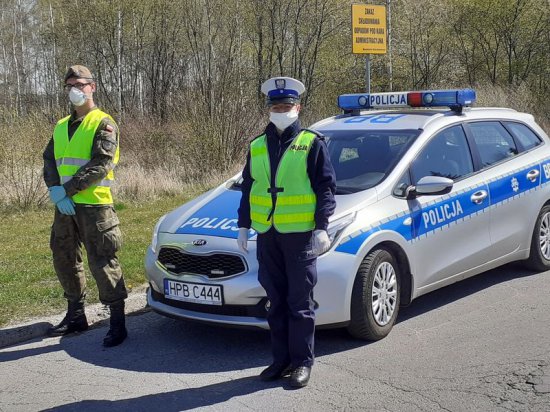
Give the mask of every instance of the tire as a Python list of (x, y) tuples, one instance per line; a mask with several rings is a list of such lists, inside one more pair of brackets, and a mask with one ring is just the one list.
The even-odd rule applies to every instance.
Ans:
[[(399, 267), (393, 254), (386, 249), (380, 248), (372, 251), (365, 257), (358, 270), (352, 291), (351, 308), (351, 320), (347, 331), (355, 338), (374, 341), (382, 339), (389, 334), (397, 318), (400, 302), (400, 278)], [(373, 289), (380, 289), (381, 293), (373, 293)]]
[(530, 269), (537, 271), (545, 271), (550, 270), (550, 205), (545, 205), (539, 213), (534, 227), (531, 241), (530, 254), (529, 258), (525, 262), (525, 266)]

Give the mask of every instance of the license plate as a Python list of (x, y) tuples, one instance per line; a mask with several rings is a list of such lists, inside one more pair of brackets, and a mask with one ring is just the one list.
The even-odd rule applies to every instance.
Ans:
[(164, 279), (164, 293), (166, 298), (176, 300), (202, 304), (215, 305), (223, 305), (223, 294), (221, 285), (212, 285), (187, 282), (176, 281), (168, 279)]

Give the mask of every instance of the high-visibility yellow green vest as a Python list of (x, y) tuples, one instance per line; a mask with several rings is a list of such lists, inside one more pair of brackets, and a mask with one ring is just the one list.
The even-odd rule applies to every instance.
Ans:
[[(77, 171), (91, 160), (93, 140), (97, 129), (103, 119), (107, 117), (114, 122), (111, 116), (98, 109), (94, 109), (87, 114), (69, 141), (68, 126), (70, 115), (60, 120), (55, 127), (53, 135), (54, 145), (54, 151), (57, 169), (62, 184), (70, 180)], [(112, 204), (113, 200), (111, 192), (111, 187), (114, 181), (114, 174), (112, 169), (104, 179), (81, 191), (72, 196), (72, 200), (76, 203), (81, 204), (91, 204), (95, 205)], [(117, 147), (113, 162), (116, 165), (119, 159), (119, 147)]]
[[(275, 179), (276, 188), (271, 188), (271, 173), (266, 134), (260, 136), (251, 142), (250, 155), (250, 170), (253, 182), (250, 194), (250, 211), (252, 228), (259, 233), (265, 233), (273, 225), (278, 232), (285, 233), (306, 232), (314, 229), (315, 225), (314, 217), (316, 206), (316, 196), (311, 186), (311, 182), (307, 173), (307, 158), (315, 137), (314, 133), (304, 130), (298, 134), (283, 155), (278, 166)], [(276, 201), (274, 206), (271, 192), (276, 191)]]

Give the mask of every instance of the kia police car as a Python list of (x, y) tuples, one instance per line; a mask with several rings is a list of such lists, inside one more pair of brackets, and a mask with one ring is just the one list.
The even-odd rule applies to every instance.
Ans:
[[(330, 249), (317, 259), (318, 281), (314, 292), (317, 326), (345, 326), (353, 336), (371, 340), (383, 338), (390, 332), (398, 314), (399, 307), (426, 293), (511, 261), (522, 260), (531, 268), (541, 271), (550, 268), (550, 143), (546, 134), (536, 123), (532, 115), (503, 108), (469, 108), (476, 99), (473, 89), (343, 95), (337, 100), (344, 113), (318, 122), (311, 127), (324, 135), (337, 178), (336, 210), (329, 223)], [(221, 324), (269, 328), (266, 319), (269, 302), (257, 279), (258, 266), (255, 247), (255, 232), (250, 231), (249, 251), (246, 255), (237, 248), (237, 210), (240, 198), (240, 175), (162, 217), (156, 225), (146, 259), (146, 271), (149, 282), (148, 303), (152, 309), (164, 315)]]

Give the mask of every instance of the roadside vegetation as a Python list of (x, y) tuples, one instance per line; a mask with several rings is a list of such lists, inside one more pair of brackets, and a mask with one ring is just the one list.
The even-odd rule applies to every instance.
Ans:
[[(66, 308), (66, 302), (63, 296), (63, 291), (54, 272), (49, 244), (51, 223), (53, 218), (53, 205), (44, 208), (23, 211), (2, 212), (0, 224), (0, 302), (2, 309), (0, 313), (0, 327), (34, 317), (63, 312)], [(145, 283), (144, 272), (144, 256), (146, 248), (150, 244), (153, 227), (160, 216), (161, 216), (207, 188), (193, 187), (179, 195), (141, 203), (119, 203), (115, 205), (120, 218), (124, 239), (124, 244), (119, 256), (129, 290), (142, 290)], [(98, 302), (97, 288), (85, 262), (88, 284), (87, 304)]]
[[(3, 57), (0, 67), (0, 307), (0, 326), (30, 316), (62, 311), (66, 305), (50, 262), (49, 235), (53, 209), (49, 204), (42, 178), (42, 152), (51, 136), (55, 122), (70, 110), (60, 82), (68, 65), (85, 64), (97, 76), (97, 105), (115, 116), (121, 129), (121, 160), (116, 170), (115, 196), (126, 243), (120, 255), (127, 282), (133, 288), (144, 284), (143, 259), (156, 220), (165, 212), (238, 172), (243, 163), (248, 141), (265, 127), (264, 97), (258, 91), (263, 80), (280, 74), (297, 78), (305, 83), (303, 126), (339, 112), (335, 102), (338, 94), (365, 91), (365, 56), (351, 54), (351, 5), (356, 0), (156, 0), (148, 1), (134, 0), (79, 2), (77, 12), (71, 0), (3, 0), (0, 5), (0, 48)], [(386, 55), (371, 55), (372, 92), (473, 87), (478, 93), (478, 106), (508, 107), (533, 114), (548, 134), (550, 128), (550, 10), (547, 0), (391, 0), (391, 47)], [(97, 300), (95, 284), (91, 281), (89, 301)]]

